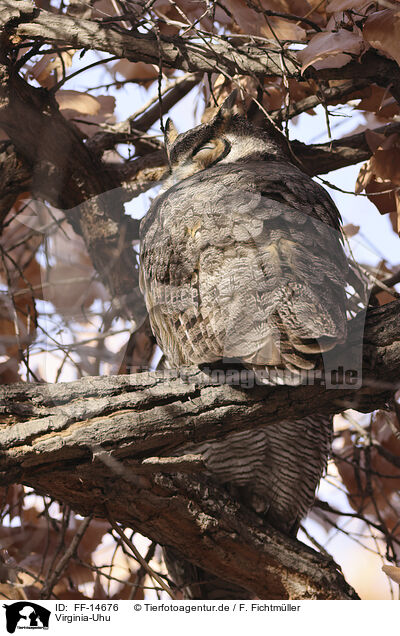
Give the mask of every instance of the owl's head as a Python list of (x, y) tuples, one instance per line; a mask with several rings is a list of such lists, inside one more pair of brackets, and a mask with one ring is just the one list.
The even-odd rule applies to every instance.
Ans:
[(286, 139), (268, 120), (264, 129), (258, 128), (252, 125), (243, 117), (233, 114), (238, 90), (234, 90), (226, 99), (213, 118), (208, 122), (200, 125), (182, 134), (178, 134), (171, 120), (167, 119), (165, 131), (165, 144), (170, 166), (171, 176), (166, 183), (167, 187), (200, 171), (219, 163), (230, 163), (240, 161), (282, 159), (288, 159), (288, 149)]

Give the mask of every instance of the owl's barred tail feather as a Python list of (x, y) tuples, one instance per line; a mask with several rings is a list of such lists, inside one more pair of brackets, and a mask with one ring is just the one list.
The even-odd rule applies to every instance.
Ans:
[[(241, 501), (266, 522), (285, 534), (295, 536), (301, 519), (306, 515), (314, 500), (315, 492), (327, 464), (332, 438), (332, 417), (313, 415), (296, 421), (284, 421), (263, 428), (235, 433), (223, 440), (212, 440), (198, 444), (187, 445), (179, 452), (200, 454), (205, 464), (207, 472), (215, 481), (236, 491)], [(187, 598), (210, 599), (223, 598), (227, 599), (250, 598), (247, 591), (221, 579), (185, 561), (182, 556), (167, 548), (167, 564), (170, 574)]]

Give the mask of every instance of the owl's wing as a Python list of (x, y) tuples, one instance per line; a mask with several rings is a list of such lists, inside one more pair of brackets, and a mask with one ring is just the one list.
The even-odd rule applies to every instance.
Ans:
[(340, 216), (331, 199), (323, 189), (290, 164), (258, 161), (217, 166), (194, 175), (170, 189), (155, 201), (143, 225), (142, 261), (144, 273), (143, 285), (153, 327), (166, 354), (175, 365), (236, 358), (254, 367), (283, 366), (292, 369), (312, 369), (315, 355), (344, 340), (346, 332), (345, 298), (344, 293), (347, 264), (341, 245), (339, 230)]

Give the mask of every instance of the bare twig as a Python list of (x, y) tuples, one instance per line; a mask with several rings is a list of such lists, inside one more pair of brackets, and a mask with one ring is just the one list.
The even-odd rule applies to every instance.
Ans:
[(70, 544), (62, 557), (58, 562), (52, 573), (47, 578), (41, 591), (40, 598), (47, 599), (51, 597), (53, 588), (61, 577), (69, 562), (73, 557), (92, 519), (92, 516), (87, 516), (82, 522), (74, 536)]
[(175, 595), (170, 588), (157, 573), (153, 570), (149, 564), (142, 556), (133, 543), (129, 539), (118, 525), (110, 515), (109, 511), (107, 511), (107, 518), (114, 529), (121, 538), (124, 543), (129, 547), (133, 554), (140, 564), (155, 581), (159, 584), (162, 589), (168, 593), (171, 599), (175, 599)]

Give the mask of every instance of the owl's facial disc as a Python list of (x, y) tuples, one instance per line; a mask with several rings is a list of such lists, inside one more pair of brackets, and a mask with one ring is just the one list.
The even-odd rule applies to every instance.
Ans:
[(215, 139), (210, 139), (194, 146), (184, 154), (182, 153), (175, 161), (171, 161), (171, 175), (164, 184), (165, 189), (176, 183), (191, 176), (196, 173), (211, 167), (228, 155), (231, 149), (231, 145), (227, 138), (220, 137)]
[(235, 102), (237, 94), (233, 92), (225, 101), (211, 120), (183, 133), (178, 134), (171, 121), (167, 121), (165, 138), (170, 167), (171, 177), (164, 183), (164, 189), (198, 172), (209, 168), (218, 163), (233, 163), (238, 161), (255, 160), (262, 160), (266, 157), (279, 156), (283, 158), (287, 154), (284, 148), (285, 140), (272, 128), (268, 132), (255, 128), (243, 117), (234, 114)]
[(172, 121), (168, 118), (165, 128), (165, 145), (172, 169), (194, 159), (198, 164), (200, 169), (207, 167), (223, 156), (227, 155), (227, 147), (223, 139), (224, 131), (228, 129), (233, 116), (233, 110), (237, 95), (237, 91), (233, 91), (223, 103), (212, 120), (206, 123), (200, 125), (187, 132), (179, 134), (178, 133)]

